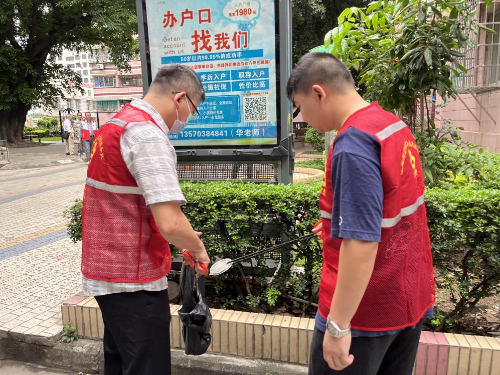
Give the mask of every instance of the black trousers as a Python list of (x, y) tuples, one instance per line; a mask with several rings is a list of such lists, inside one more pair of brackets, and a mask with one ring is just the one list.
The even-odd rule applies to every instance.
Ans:
[(102, 313), (104, 324), (104, 337), (103, 341), (105, 361), (105, 375), (171, 375), (170, 335), (169, 328), (171, 316), (167, 289), (159, 292), (142, 291), (126, 293), (118, 293), (95, 297), (98, 303)]
[(354, 362), (348, 367), (340, 371), (335, 371), (329, 367), (323, 356), (323, 341), (325, 333), (315, 328), (310, 350), (309, 375), (331, 375), (335, 374), (344, 375), (411, 375), (413, 369), (422, 328), (422, 321), (413, 328), (409, 327), (393, 335), (389, 335), (377, 337), (361, 337), (352, 339), (350, 353), (354, 355)]

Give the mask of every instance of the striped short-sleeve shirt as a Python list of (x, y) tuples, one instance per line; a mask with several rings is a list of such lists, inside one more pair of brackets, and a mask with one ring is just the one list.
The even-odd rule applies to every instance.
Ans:
[[(167, 136), (169, 129), (158, 112), (148, 103), (138, 99), (132, 101), (131, 105), (150, 114), (162, 130), (152, 123), (129, 123), (124, 130), (120, 142), (122, 157), (143, 195), (147, 205), (170, 201), (176, 201), (183, 205), (186, 201), (179, 185), (176, 167), (177, 160), (175, 151)], [(167, 288), (167, 278), (163, 277), (155, 281), (143, 283), (109, 282), (101, 280), (90, 279), (83, 276), (83, 292), (89, 296), (96, 296), (124, 292), (133, 292), (142, 290), (151, 291), (159, 291)]]

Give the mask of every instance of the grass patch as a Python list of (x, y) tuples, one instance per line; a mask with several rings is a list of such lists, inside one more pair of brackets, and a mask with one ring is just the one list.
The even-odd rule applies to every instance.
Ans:
[(61, 137), (45, 137), (40, 140), (42, 141), (61, 141)]
[(311, 168), (320, 170), (324, 170), (325, 166), (322, 160), (316, 159), (312, 160), (297, 161), (295, 164), (296, 167), (309, 168)]

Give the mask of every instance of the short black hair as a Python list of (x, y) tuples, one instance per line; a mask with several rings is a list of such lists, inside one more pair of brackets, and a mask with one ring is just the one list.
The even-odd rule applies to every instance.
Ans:
[(193, 69), (187, 66), (179, 64), (170, 64), (160, 68), (157, 73), (151, 85), (151, 89), (157, 93), (166, 95), (173, 92), (182, 91), (186, 92), (191, 98), (198, 98), (202, 103), (205, 99), (205, 92), (202, 83), (200, 79)]
[(305, 55), (301, 58), (296, 66), (293, 70), (287, 84), (287, 95), (289, 100), (293, 100), (294, 93), (305, 93), (314, 85), (326, 85), (338, 94), (344, 94), (347, 88), (355, 88), (355, 84), (351, 74), (344, 63), (330, 53), (318, 52), (313, 52)]

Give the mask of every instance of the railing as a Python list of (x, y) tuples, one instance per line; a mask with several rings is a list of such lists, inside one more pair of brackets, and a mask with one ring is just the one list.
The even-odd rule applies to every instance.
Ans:
[(462, 65), (467, 69), (466, 73), (461, 73), (459, 77), (453, 76), (452, 80), (456, 86), (459, 92), (476, 92), (487, 91), (500, 88), (500, 0), (492, 0), (490, 8), (484, 1), (470, 0), (466, 2), (471, 5), (470, 12), (476, 11), (476, 20), (489, 28), (495, 30), (496, 34), (480, 30), (478, 35), (471, 33), (471, 38), (474, 42), (474, 45), (461, 51), (465, 56), (457, 59), (458, 63)]

